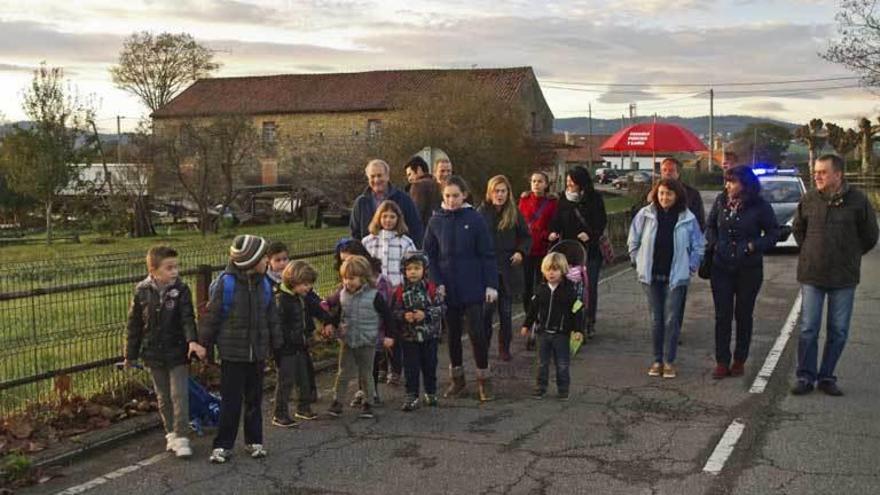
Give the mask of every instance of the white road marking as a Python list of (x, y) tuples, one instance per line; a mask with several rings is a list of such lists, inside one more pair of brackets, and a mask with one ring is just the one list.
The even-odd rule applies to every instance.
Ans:
[(83, 493), (96, 487), (135, 471), (147, 466), (154, 464), (170, 456), (166, 451), (143, 460), (131, 465), (120, 468), (93, 479), (85, 483), (68, 488), (55, 495), (73, 495)]
[(714, 475), (718, 475), (722, 470), (727, 460), (733, 452), (736, 444), (745, 428), (745, 424), (736, 418), (728, 427), (704, 467), (702, 471)]
[(767, 356), (763, 366), (756, 377), (750, 389), (750, 393), (755, 394), (763, 393), (775, 369), (789, 339), (793, 331), (797, 324), (801, 309), (802, 294), (799, 292), (786, 321), (781, 330), (780, 334)]

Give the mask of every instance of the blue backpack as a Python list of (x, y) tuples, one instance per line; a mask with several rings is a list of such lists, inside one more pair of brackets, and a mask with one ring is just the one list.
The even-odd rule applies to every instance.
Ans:
[[(221, 321), (225, 321), (229, 313), (233, 301), (234, 293), (236, 286), (236, 277), (230, 273), (224, 272), (213, 280), (209, 287), (209, 298), (213, 299), (219, 285), (219, 281), (223, 279), (223, 288), (221, 314)], [(264, 296), (264, 310), (267, 310), (272, 298), (272, 287), (268, 277), (264, 275), (262, 279), (262, 285)]]

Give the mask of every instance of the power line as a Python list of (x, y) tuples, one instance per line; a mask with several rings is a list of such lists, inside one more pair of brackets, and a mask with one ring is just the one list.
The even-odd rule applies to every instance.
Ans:
[(807, 79), (772, 81), (763, 81), (719, 83), (618, 83), (596, 82), (583, 82), (552, 80), (544, 80), (545, 82), (553, 84), (563, 84), (585, 86), (626, 87), (715, 87), (742, 86), (779, 85), (788, 84), (856, 80), (862, 79), (856, 76)]

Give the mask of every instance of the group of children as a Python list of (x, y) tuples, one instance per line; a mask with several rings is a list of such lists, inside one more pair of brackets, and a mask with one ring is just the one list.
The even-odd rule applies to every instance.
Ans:
[[(321, 335), (340, 341), (337, 373), (328, 414), (338, 416), (343, 412), (342, 399), (351, 378), (357, 378), (358, 391), (352, 404), (363, 418), (373, 418), (373, 406), (381, 402), (377, 385), (383, 377), (391, 383), (403, 371), (406, 397), (400, 409), (411, 412), (422, 405), (437, 406), (437, 355), (444, 311), (443, 296), (428, 276), (429, 259), (407, 236), (401, 212), (394, 202), (386, 201), (378, 205), (370, 235), (362, 241), (344, 239), (337, 244), (335, 256), (340, 285), (323, 301), (313, 289), (319, 273), (304, 260), (290, 261), (286, 246), (251, 235), (237, 235), (230, 248), (229, 264), (211, 285), (207, 310), (197, 329), (190, 290), (178, 276), (177, 252), (165, 246), (151, 248), (147, 254), (148, 277), (137, 285), (129, 313), (126, 366), (142, 358), (152, 377), (166, 433), (167, 449), (182, 458), (193, 455), (188, 439), (187, 360), (193, 356), (203, 360), (216, 345), (220, 359), (221, 416), (209, 461), (220, 464), (230, 460), (243, 410), (245, 448), (254, 459), (264, 457), (261, 404), (266, 360), (275, 358), (277, 377), (272, 425), (294, 428), (296, 421), (316, 419), (312, 406), (317, 400), (314, 367), (308, 346), (318, 320), (322, 323)], [(569, 391), (569, 339), (571, 331), (579, 332), (582, 304), (566, 275), (569, 268), (564, 255), (552, 252), (544, 259), (540, 269), (548, 282), (536, 292), (521, 332), (536, 331), (538, 338), (536, 399), (543, 398), (547, 390), (549, 361), (555, 361), (558, 397), (566, 401)], [(288, 405), (295, 390), (295, 409), (292, 417)]]

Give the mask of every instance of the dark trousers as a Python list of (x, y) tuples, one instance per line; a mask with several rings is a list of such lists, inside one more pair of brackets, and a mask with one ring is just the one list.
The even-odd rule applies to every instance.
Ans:
[(497, 310), (499, 317), (499, 333), (498, 338), (499, 348), (509, 353), (512, 336), (512, 306), (513, 300), (511, 294), (503, 288), (503, 284), (499, 284), (498, 297), (495, 303), (486, 305), (484, 315), (484, 330), (487, 336), (487, 345), (491, 345), (491, 341), (493, 333), (493, 324), (494, 314)]
[(404, 362), (402, 346), (396, 344), (388, 350), (388, 371), (398, 375), (402, 374), (403, 362)]
[(530, 302), (533, 295), (535, 287), (539, 285), (542, 279), (540, 268), (543, 256), (526, 256), (523, 261), (524, 279), (524, 290), (522, 299), (524, 312), (528, 312)]
[(292, 391), (296, 391), (297, 410), (304, 410), (312, 401), (311, 383), (314, 381), (309, 372), (309, 360), (308, 352), (302, 349), (294, 354), (281, 356), (277, 364), (277, 380), (275, 394), (275, 417), (282, 418), (289, 417), (289, 403)]
[(213, 442), (213, 448), (232, 449), (236, 439), (242, 412), (242, 405), (244, 405), (244, 436), (246, 444), (262, 444), (262, 410), (263, 374), (264, 362), (231, 362), (224, 360), (221, 363), (221, 402), (219, 424), (217, 434)]
[(730, 271), (715, 264), (712, 268), (710, 279), (715, 309), (715, 352), (716, 362), (726, 366), (730, 364), (731, 357), (730, 346), (732, 330), (732, 320), (736, 320), (736, 329), (735, 348), (733, 356), (734, 361), (743, 362), (747, 360), (752, 337), (754, 308), (757, 296), (763, 281), (763, 267), (740, 268), (734, 271)]
[(597, 254), (596, 256), (588, 258), (587, 269), (589, 280), (589, 306), (587, 312), (586, 323), (589, 327), (595, 324), (597, 312), (598, 294), (598, 286), (600, 274), (600, 269), (602, 265), (603, 261), (601, 254)]
[(537, 386), (542, 391), (546, 391), (549, 379), (549, 366), (551, 359), (554, 360), (557, 390), (561, 393), (567, 393), (570, 385), (570, 335), (565, 333), (550, 334), (546, 333), (539, 333), (537, 337), (538, 358), (537, 373)]
[(431, 395), (435, 395), (437, 391), (438, 339), (429, 339), (423, 342), (402, 342), (403, 359), (406, 391), (409, 397), (418, 397), (420, 389), (420, 377), (423, 382), (425, 393)]
[(478, 369), (488, 369), (488, 336), (485, 331), (483, 323), (483, 303), (463, 306), (451, 307), (447, 309), (446, 319), (448, 327), (449, 339), (448, 343), (450, 363), (453, 367), (460, 367), (463, 363), (461, 338), (464, 330), (465, 320), (467, 321), (467, 333), (471, 342), (475, 362)]

